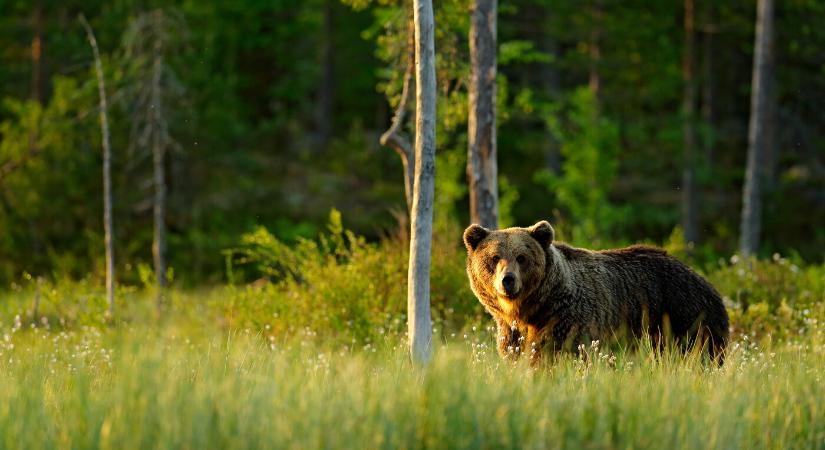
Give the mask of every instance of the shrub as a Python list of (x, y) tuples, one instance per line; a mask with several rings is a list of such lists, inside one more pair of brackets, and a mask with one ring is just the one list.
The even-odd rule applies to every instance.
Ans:
[[(406, 284), (408, 253), (407, 241), (397, 237), (388, 237), (377, 243), (371, 243), (343, 228), (340, 213), (332, 211), (327, 232), (313, 240), (301, 239), (294, 247), (285, 244), (262, 227), (244, 236), (240, 247), (230, 252), (230, 279), (237, 279), (237, 267), (245, 268), (244, 275), (259, 274), (265, 277), (262, 281), (236, 288), (228, 301), (221, 301), (218, 306), (230, 326), (266, 329), (268, 324), (274, 335), (289, 335), (302, 332), (312, 335), (320, 332), (327, 338), (336, 338), (342, 342), (368, 342), (386, 334), (403, 334), (406, 324)], [(435, 329), (457, 329), (481, 313), (466, 281), (463, 249), (449, 235), (461, 236), (459, 230), (434, 236), (432, 265), (431, 298)]]
[(718, 269), (709, 272), (709, 278), (723, 296), (732, 320), (732, 327), (735, 333), (783, 339), (802, 332), (825, 317), (825, 265), (814, 265), (804, 266), (790, 259), (774, 254), (770, 260), (743, 259), (735, 254), (729, 261), (721, 260)]

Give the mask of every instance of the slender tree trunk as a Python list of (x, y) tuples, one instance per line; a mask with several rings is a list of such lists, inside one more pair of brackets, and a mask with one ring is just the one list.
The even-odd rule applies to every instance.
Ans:
[(426, 363), (430, 360), (432, 351), (432, 328), (430, 308), (430, 271), (435, 169), (436, 80), (435, 74), (434, 23), (432, 0), (414, 0), (415, 45), (416, 53), (416, 102), (415, 177), (411, 218), (410, 256), (408, 279), (408, 329), (411, 357), (417, 363)]
[(696, 138), (694, 125), (696, 93), (694, 44), (695, 40), (694, 25), (694, 0), (684, 0), (684, 48), (682, 74), (684, 86), (682, 111), (683, 117), (683, 157), (682, 190), (682, 223), (684, 238), (687, 243), (694, 243), (698, 241), (698, 227), (697, 192), (695, 176), (696, 158)]
[(714, 157), (715, 136), (713, 136), (715, 123), (715, 78), (714, 73), (715, 67), (715, 48), (714, 35), (716, 32), (714, 8), (714, 2), (708, 2), (705, 8), (704, 33), (703, 36), (703, 55), (704, 61), (703, 68), (702, 105), (701, 109), (702, 121), (710, 131), (703, 140), (704, 148), (704, 165), (708, 170), (712, 170)]
[(324, 0), (323, 7), (323, 17), (321, 41), (321, 53), (320, 57), (321, 75), (315, 114), (319, 148), (323, 148), (327, 144), (332, 132), (332, 112), (334, 89), (333, 46), (333, 18), (332, 16), (333, 0)]
[(103, 206), (104, 212), (103, 216), (105, 249), (106, 285), (108, 308), (108, 314), (110, 318), (114, 317), (114, 297), (115, 283), (113, 237), (112, 196), (111, 169), (111, 154), (107, 99), (106, 95), (105, 80), (98, 46), (92, 29), (82, 14), (80, 20), (87, 33), (87, 37), (93, 51), (98, 86), (103, 155)]
[(748, 138), (748, 149), (747, 166), (743, 191), (743, 204), (740, 235), (740, 252), (745, 256), (753, 255), (758, 252), (760, 241), (761, 217), (762, 204), (761, 199), (764, 170), (764, 158), (766, 153), (767, 135), (765, 125), (769, 111), (768, 101), (771, 95), (774, 75), (773, 59), (774, 11), (773, 0), (758, 0), (756, 26), (751, 101), (751, 109)]
[[(166, 230), (165, 226), (166, 206), (166, 196), (167, 190), (165, 176), (165, 161), (166, 145), (165, 127), (163, 123), (162, 98), (161, 87), (163, 64), (162, 42), (159, 31), (154, 44), (153, 64), (152, 101), (151, 107), (153, 127), (152, 138), (152, 144), (154, 175), (154, 231), (153, 254), (158, 292), (158, 302), (159, 308), (163, 300), (163, 291), (167, 284), (166, 274), (167, 270), (166, 259)], [(160, 31), (162, 14), (159, 10), (155, 12), (156, 29)]]
[(778, 120), (778, 108), (776, 96), (776, 89), (775, 82), (772, 80), (765, 99), (766, 107), (764, 125), (764, 157), (765, 163), (763, 176), (764, 182), (763, 191), (768, 194), (774, 190), (776, 186), (780, 153), (780, 148), (777, 144)]
[(491, 229), (498, 229), (498, 203), (496, 125), (496, 40), (497, 0), (473, 0), (469, 38), (470, 44), (471, 76), (469, 95), (468, 140), (468, 158), (467, 173), (469, 189), (471, 221)]

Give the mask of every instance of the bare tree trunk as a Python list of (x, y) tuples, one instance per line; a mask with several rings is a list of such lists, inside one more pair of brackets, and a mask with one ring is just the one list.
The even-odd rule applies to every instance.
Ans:
[(79, 19), (86, 31), (88, 39), (93, 51), (98, 86), (103, 155), (103, 202), (104, 212), (103, 216), (104, 228), (106, 279), (106, 287), (108, 307), (108, 314), (109, 318), (114, 318), (114, 293), (115, 285), (113, 237), (112, 196), (111, 169), (111, 154), (107, 99), (106, 95), (105, 80), (98, 46), (92, 29), (82, 14)]
[(415, 34), (414, 23), (410, 19), (409, 26), (408, 43), (409, 51), (407, 67), (404, 76), (401, 97), (390, 127), (380, 138), (380, 144), (394, 149), (400, 155), (404, 171), (404, 182), (407, 213), (410, 214), (412, 206), (415, 163), (414, 146), (401, 130), (404, 124), (409, 98), (411, 94), (411, 87), (415, 66)]
[(778, 110), (775, 85), (772, 81), (765, 100), (766, 104), (766, 108), (765, 117), (763, 125), (765, 129), (764, 134), (764, 157), (765, 163), (763, 177), (764, 182), (763, 191), (769, 193), (774, 190), (777, 181), (780, 152), (780, 148), (777, 144), (778, 120)]
[(158, 306), (161, 306), (163, 299), (163, 291), (167, 284), (166, 274), (167, 270), (166, 261), (166, 231), (165, 227), (166, 205), (165, 157), (166, 149), (166, 132), (163, 120), (161, 85), (163, 66), (162, 40), (160, 30), (162, 23), (161, 10), (156, 10), (154, 17), (158, 31), (154, 45), (152, 92), (152, 120), (154, 129), (152, 133), (152, 144), (154, 175), (154, 231), (153, 254), (158, 292)]
[[(714, 8), (714, 2), (708, 2), (705, 8), (704, 33), (703, 36), (703, 51), (704, 63), (703, 67), (702, 104), (701, 110), (702, 120), (705, 126), (713, 132), (715, 123), (715, 89), (714, 62), (715, 50), (714, 35), (716, 32)], [(704, 146), (704, 160), (706, 168), (711, 169), (713, 165), (714, 155), (715, 138), (712, 134), (703, 140)]]
[(436, 88), (434, 38), (434, 22), (432, 0), (414, 0), (415, 45), (416, 53), (416, 102), (415, 177), (411, 215), (410, 257), (408, 277), (408, 329), (411, 357), (416, 363), (426, 363), (430, 360), (432, 351), (432, 326), (430, 308), (430, 272), (435, 169)]
[(684, 48), (682, 72), (684, 85), (683, 100), (683, 141), (684, 145), (683, 154), (682, 193), (682, 223), (684, 238), (687, 243), (694, 243), (698, 241), (698, 228), (697, 191), (695, 177), (696, 157), (696, 139), (694, 123), (695, 117), (695, 101), (696, 97), (694, 41), (695, 37), (694, 28), (694, 0), (684, 0)]
[(766, 153), (767, 135), (765, 125), (769, 111), (768, 102), (772, 92), (774, 75), (773, 58), (773, 27), (774, 11), (773, 0), (759, 0), (756, 26), (751, 101), (751, 109), (748, 138), (748, 153), (746, 175), (743, 191), (743, 204), (740, 235), (740, 251), (744, 256), (755, 255), (759, 248), (762, 206), (761, 201), (762, 185), (764, 174), (764, 158)]
[(318, 147), (323, 148), (327, 144), (332, 132), (332, 110), (334, 90), (333, 51), (333, 43), (332, 6), (333, 0), (324, 0), (323, 7), (323, 18), (321, 38), (321, 53), (320, 57), (321, 75), (316, 106), (316, 132), (318, 136)]
[(469, 189), (471, 221), (487, 228), (494, 229), (498, 228), (497, 148), (496, 139), (496, 53), (497, 49), (496, 40), (497, 0), (473, 0), (469, 40), (470, 42), (471, 76), (469, 93), (468, 142), (467, 173)]

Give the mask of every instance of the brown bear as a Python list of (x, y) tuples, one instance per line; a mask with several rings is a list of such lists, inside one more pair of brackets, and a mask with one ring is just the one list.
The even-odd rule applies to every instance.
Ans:
[(646, 334), (661, 342), (661, 336), (672, 335), (685, 349), (695, 342), (707, 343), (710, 354), (720, 362), (729, 334), (728, 315), (719, 294), (709, 283), (687, 266), (658, 248), (637, 245), (621, 249), (598, 251), (576, 248), (554, 240), (554, 229), (546, 220), (527, 228), (516, 227), (493, 231), (474, 224), (465, 229), (463, 238), (468, 251), (467, 270), (472, 290), (496, 322), (498, 329), (498, 349), (501, 356), (516, 358), (522, 353), (530, 352), (531, 363), (538, 362), (543, 347), (551, 351), (569, 350), (596, 340), (605, 342), (629, 332), (638, 337)]

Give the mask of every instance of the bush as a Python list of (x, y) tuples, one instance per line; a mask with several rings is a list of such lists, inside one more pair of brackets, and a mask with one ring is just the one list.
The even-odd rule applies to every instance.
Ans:
[(774, 253), (771, 260), (743, 259), (735, 255), (728, 261), (720, 260), (718, 269), (710, 272), (709, 278), (723, 296), (731, 316), (733, 331), (738, 334), (749, 334), (757, 337), (786, 339), (805, 331), (818, 321), (825, 319), (825, 265), (815, 265), (803, 266), (799, 263)]
[[(340, 213), (332, 211), (328, 231), (314, 240), (301, 239), (294, 247), (285, 244), (262, 227), (244, 236), (240, 247), (229, 253), (229, 278), (237, 281), (239, 270), (244, 276), (259, 275), (265, 277), (250, 285), (235, 288), (230, 301), (222, 301), (217, 305), (230, 326), (269, 329), (276, 335), (312, 334), (319, 333), (342, 342), (371, 342), (386, 334), (403, 334), (406, 326), (406, 283), (408, 256), (408, 245), (405, 239), (388, 237), (377, 243), (371, 243), (343, 228)], [(449, 235), (461, 236), (459, 230), (434, 236), (431, 287), (431, 299), (435, 329), (458, 329), (479, 316), (481, 309), (469, 288), (464, 270), (464, 251)]]
[[(269, 341), (283, 341), (297, 337), (332, 346), (364, 345), (402, 339), (406, 330), (406, 312), (408, 243), (402, 232), (387, 236), (378, 242), (369, 242), (344, 228), (340, 213), (333, 211), (326, 231), (313, 240), (301, 239), (289, 246), (262, 227), (244, 236), (238, 247), (226, 253), (229, 284), (194, 290), (170, 289), (166, 309), (158, 316), (153, 288), (117, 286), (116, 324), (153, 324), (160, 319), (182, 330), (208, 329), (216, 324), (226, 331), (242, 330), (257, 333)], [(736, 256), (708, 267), (705, 275), (724, 297), (735, 339), (747, 335), (753, 339), (794, 340), (825, 320), (825, 265), (804, 265), (795, 259), (776, 256), (769, 260), (743, 260)], [(67, 329), (107, 326), (105, 294), (98, 279), (44, 281), (40, 284), (29, 276), (0, 294), (0, 323)], [(465, 271), (465, 252), (460, 242), (461, 230), (455, 222), (444, 221), (434, 236), (431, 275), (431, 300), (436, 340), (467, 333), (472, 328), (486, 336), (492, 323), (470, 290)], [(32, 303), (38, 288), (40, 301), (37, 317), (31, 317)], [(678, 243), (671, 243), (671, 249), (678, 249)]]

